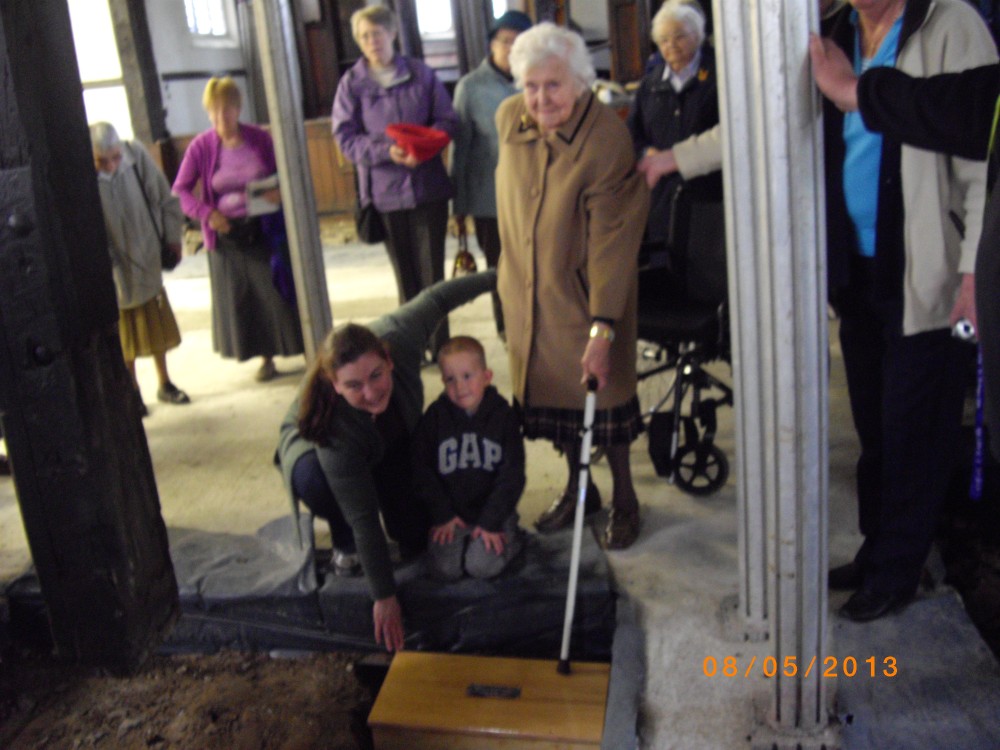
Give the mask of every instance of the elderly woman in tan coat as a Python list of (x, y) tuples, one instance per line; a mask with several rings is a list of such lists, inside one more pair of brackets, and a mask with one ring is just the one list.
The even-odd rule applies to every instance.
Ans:
[[(565, 491), (535, 524), (541, 532), (553, 531), (571, 525), (577, 493), (578, 463), (586, 380), (593, 375), (599, 383), (593, 436), (595, 445), (605, 446), (613, 477), (612, 510), (603, 542), (608, 549), (628, 548), (638, 536), (639, 508), (630, 473), (629, 444), (642, 430), (636, 387), (635, 361), (638, 252), (650, 201), (642, 177), (636, 172), (629, 131), (614, 112), (599, 102), (589, 90), (595, 76), (583, 39), (577, 34), (545, 22), (519, 35), (509, 55), (515, 81), (523, 92), (506, 100), (496, 114), (501, 147), (496, 175), (499, 225), (503, 251), (498, 269), (498, 287), (506, 323), (514, 395), (522, 416), (526, 437), (549, 439), (566, 454), (570, 474)], [(587, 489), (586, 511), (592, 513), (601, 508), (596, 486)]]

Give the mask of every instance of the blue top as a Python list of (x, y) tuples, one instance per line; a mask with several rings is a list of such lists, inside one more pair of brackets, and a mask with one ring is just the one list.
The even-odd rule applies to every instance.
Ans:
[[(847, 209), (856, 229), (859, 253), (866, 257), (874, 257), (876, 244), (876, 224), (878, 209), (880, 163), (881, 165), (882, 135), (866, 129), (859, 111), (844, 114), (843, 133), (846, 148), (843, 170), (843, 186)], [(873, 57), (866, 59), (861, 56), (859, 33), (855, 35), (854, 67), (858, 75), (872, 67), (894, 67), (902, 24), (902, 14), (893, 25)], [(857, 26), (857, 11), (851, 13), (851, 21)]]
[(454, 107), (460, 122), (454, 142), (451, 176), (455, 187), (454, 214), (496, 218), (495, 171), (498, 159), (499, 143), (495, 120), (496, 112), (502, 100), (519, 93), (512, 80), (507, 77), (486, 58), (477, 68), (461, 78), (455, 88)]

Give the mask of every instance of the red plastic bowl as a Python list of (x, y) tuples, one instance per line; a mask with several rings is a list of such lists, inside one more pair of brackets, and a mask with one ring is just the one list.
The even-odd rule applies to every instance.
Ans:
[(449, 134), (441, 130), (419, 125), (404, 123), (398, 123), (387, 126), (386, 132), (400, 146), (420, 161), (424, 161), (435, 156), (443, 150), (451, 140)]

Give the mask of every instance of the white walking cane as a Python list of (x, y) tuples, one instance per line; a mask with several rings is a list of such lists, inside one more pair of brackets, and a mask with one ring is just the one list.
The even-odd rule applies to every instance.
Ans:
[(588, 378), (583, 423), (583, 433), (579, 458), (578, 496), (575, 511), (573, 540), (564, 624), (560, 657), (557, 670), (560, 674), (566, 675), (570, 673), (569, 655), (570, 639), (574, 614), (586, 496), (589, 483), (589, 468), (597, 387), (598, 383), (595, 377)]

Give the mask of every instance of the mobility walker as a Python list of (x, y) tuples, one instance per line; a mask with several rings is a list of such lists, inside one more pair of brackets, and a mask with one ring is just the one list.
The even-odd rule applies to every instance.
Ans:
[(684, 200), (681, 189), (674, 201), (672, 238), (664, 245), (644, 248), (640, 257), (637, 362), (639, 400), (648, 433), (650, 455), (657, 473), (692, 495), (708, 495), (720, 489), (728, 479), (729, 465), (726, 455), (715, 443), (718, 408), (733, 405), (733, 389), (704, 368), (717, 360), (730, 364), (730, 343), (728, 317), (724, 219), (722, 203), (692, 203)]

